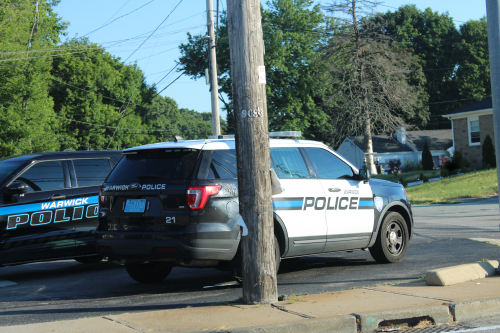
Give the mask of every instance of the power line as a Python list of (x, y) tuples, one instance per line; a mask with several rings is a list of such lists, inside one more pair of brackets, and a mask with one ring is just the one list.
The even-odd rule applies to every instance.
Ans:
[[(176, 6), (174, 8), (165, 18), (150, 35), (144, 41), (135, 51), (126, 58), (124, 62), (125, 62), (140, 48), (141, 48), (144, 43), (155, 33), (158, 29), (170, 16), (180, 4), (183, 0), (180, 0)], [(153, 1), (155, 0), (151, 0)]]
[(147, 3), (139, 7), (128, 13), (121, 16), (106, 24), (105, 24), (98, 28), (82, 36), (90, 35), (88, 34), (90, 34), (96, 31), (101, 29), (106, 26), (114, 22), (119, 19), (129, 15), (130, 14), (138, 10), (151, 3), (156, 0), (152, 0)]

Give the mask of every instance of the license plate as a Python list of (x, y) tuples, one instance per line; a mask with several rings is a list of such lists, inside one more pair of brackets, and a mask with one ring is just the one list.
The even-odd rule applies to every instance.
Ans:
[(146, 203), (146, 199), (128, 199), (127, 198), (125, 207), (124, 212), (133, 212), (135, 213), (140, 212), (144, 212), (145, 210)]

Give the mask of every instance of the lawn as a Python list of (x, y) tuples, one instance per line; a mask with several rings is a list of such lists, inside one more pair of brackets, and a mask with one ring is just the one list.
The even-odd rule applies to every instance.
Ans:
[(498, 194), (497, 172), (495, 168), (490, 170), (481, 171), (443, 179), (435, 182), (427, 183), (406, 188), (412, 204), (428, 204), (449, 202), (452, 203), (454, 199), (467, 198), (476, 198), (494, 195)]
[(400, 178), (404, 178), (407, 182), (411, 182), (419, 180), (420, 176), (421, 172), (422, 173), (429, 178), (433, 178), (440, 177), (440, 170), (432, 170), (428, 171), (419, 171), (407, 172), (396, 175), (383, 174), (374, 176), (371, 178), (387, 180), (389, 181), (398, 182)]

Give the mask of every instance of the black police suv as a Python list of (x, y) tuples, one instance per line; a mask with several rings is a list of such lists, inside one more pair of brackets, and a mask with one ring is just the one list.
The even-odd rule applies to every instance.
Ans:
[(71, 151), (65, 152), (37, 153), (7, 158), (0, 161), (0, 265), (15, 265), (29, 262), (72, 258), (83, 263), (95, 262), (103, 259), (96, 254), (94, 233), (98, 222), (98, 194), (101, 184), (122, 157), (120, 151)]
[[(246, 227), (239, 214), (239, 206), (235, 144), (234, 139), (211, 139), (161, 143), (132, 148), (124, 151), (125, 156), (105, 181), (100, 194), (99, 226), (96, 232), (98, 254), (124, 263), (130, 276), (138, 282), (158, 282), (164, 279), (175, 265), (186, 267), (213, 267), (226, 268), (236, 261), (240, 238), (246, 234)], [(282, 191), (273, 195), (276, 267), (281, 259), (320, 253), (361, 249), (368, 249), (377, 262), (398, 262), (404, 258), (413, 229), (413, 220), (410, 202), (404, 188), (399, 184), (385, 181), (371, 180), (366, 169), (359, 170), (334, 151), (320, 142), (292, 139), (274, 139), (270, 138), (271, 167), (275, 172)], [(270, 133), (282, 137), (289, 133)]]

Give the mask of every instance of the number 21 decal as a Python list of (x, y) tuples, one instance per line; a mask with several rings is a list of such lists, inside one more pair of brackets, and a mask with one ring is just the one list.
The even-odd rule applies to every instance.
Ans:
[(166, 217), (166, 223), (175, 223), (175, 217)]

